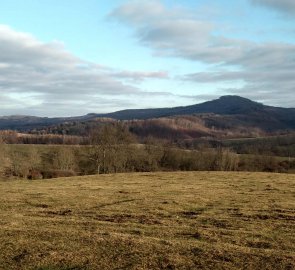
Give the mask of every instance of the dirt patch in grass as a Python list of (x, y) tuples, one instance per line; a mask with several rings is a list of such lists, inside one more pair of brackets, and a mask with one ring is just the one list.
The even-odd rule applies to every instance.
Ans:
[(65, 210), (50, 211), (43, 212), (47, 215), (56, 215), (63, 216), (70, 215), (72, 212), (72, 210), (68, 209), (63, 209)]
[(128, 222), (131, 223), (150, 224), (148, 225), (155, 224), (161, 224), (163, 223), (159, 220), (155, 218), (144, 215), (140, 215), (124, 214), (116, 214), (112, 215), (97, 215), (96, 214), (95, 219), (101, 221), (105, 221), (119, 223), (124, 223)]

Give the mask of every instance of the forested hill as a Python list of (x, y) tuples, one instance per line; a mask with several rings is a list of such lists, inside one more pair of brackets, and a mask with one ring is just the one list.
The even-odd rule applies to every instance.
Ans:
[(107, 118), (112, 118), (118, 120), (133, 120), (135, 119), (142, 120), (183, 115), (194, 115), (210, 113), (215, 115), (214, 120), (217, 127), (220, 120), (223, 124), (225, 121), (231, 126), (240, 125), (255, 127), (266, 131), (287, 130), (295, 130), (295, 108), (283, 108), (268, 106), (250, 100), (239, 96), (223, 96), (218, 99), (198, 104), (188, 106), (169, 108), (145, 109), (133, 109), (125, 110), (104, 114), (98, 114), (94, 113), (83, 116), (63, 118), (47, 118), (27, 116), (14, 116), (0, 117), (0, 129), (27, 130), (38, 128), (46, 127), (67, 122), (79, 121), (87, 121), (102, 117)]
[(142, 109), (124, 110), (107, 114), (99, 114), (95, 116), (101, 117), (103, 116), (120, 120), (147, 119), (173, 116), (178, 115), (190, 115), (204, 113), (211, 113), (221, 115), (240, 115), (244, 119), (249, 118), (249, 121), (255, 121), (257, 124), (261, 121), (270, 121), (278, 127), (287, 128), (295, 128), (295, 108), (283, 108), (268, 106), (250, 100), (239, 96), (223, 96), (218, 99), (202, 103), (189, 106), (169, 108), (147, 109)]
[[(187, 106), (168, 108), (146, 109), (138, 109), (118, 111), (113, 113), (103, 115), (108, 117), (122, 120), (141, 119), (148, 119), (153, 118), (166, 117), (178, 115), (187, 115), (203, 113), (212, 113), (221, 115), (244, 114), (249, 114), (253, 112), (262, 111), (267, 107), (262, 104), (252, 101), (248, 99), (237, 96), (223, 96), (218, 99), (198, 104)], [(102, 114), (97, 116), (103, 116)], [(295, 108), (294, 111), (295, 114)]]

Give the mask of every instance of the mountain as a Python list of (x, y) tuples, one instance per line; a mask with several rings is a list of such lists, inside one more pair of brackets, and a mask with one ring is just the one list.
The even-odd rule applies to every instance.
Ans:
[(203, 117), (205, 125), (210, 128), (223, 128), (230, 129), (238, 126), (256, 128), (269, 132), (281, 130), (295, 130), (295, 108), (284, 108), (268, 106), (250, 100), (239, 96), (223, 96), (218, 99), (194, 105), (170, 108), (144, 109), (135, 109), (123, 110), (111, 113), (103, 114), (88, 114), (84, 116), (61, 118), (53, 118), (25, 116), (16, 116), (0, 117), (0, 129), (27, 130), (51, 126), (69, 122), (77, 122), (88, 121), (100, 118), (112, 118), (118, 120), (144, 120), (158, 118), (190, 115), (193, 116)]
[(96, 114), (87, 114), (89, 115), (74, 117), (53, 118), (43, 117), (36, 117), (34, 116), (20, 115), (4, 116), (0, 117), (0, 130), (4, 130), (8, 129), (15, 130), (24, 131), (28, 130), (41, 128), (59, 124), (68, 122), (79, 121), (84, 121), (91, 120), (97, 117)]
[(188, 106), (170, 108), (148, 109), (144, 109), (124, 110), (107, 114), (98, 114), (97, 117), (104, 117), (113, 118), (119, 120), (146, 119), (175, 116), (180, 115), (214, 114), (223, 116), (223, 118), (217, 117), (219, 118), (213, 117), (218, 127), (220, 122), (228, 121), (229, 126), (235, 125), (257, 127), (267, 131), (285, 130), (286, 129), (295, 130), (295, 108), (283, 108), (264, 105), (239, 96), (223, 96), (218, 99), (194, 105)]
[(223, 96), (218, 99), (198, 104), (187, 106), (168, 108), (146, 109), (138, 109), (124, 110), (106, 114), (98, 114), (97, 117), (107, 117), (116, 119), (121, 120), (145, 119), (174, 116), (175, 115), (187, 115), (205, 113), (211, 113), (223, 115), (241, 114), (245, 114), (261, 110), (265, 107), (264, 105), (239, 96)]

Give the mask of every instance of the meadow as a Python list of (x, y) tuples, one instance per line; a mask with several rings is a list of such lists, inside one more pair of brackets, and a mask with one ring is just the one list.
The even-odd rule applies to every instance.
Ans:
[(45, 180), (0, 180), (0, 269), (37, 269), (41, 270), (68, 269), (290, 269), (295, 269), (295, 174), (231, 172), (158, 172), (156, 173), (132, 173), (83, 176)]

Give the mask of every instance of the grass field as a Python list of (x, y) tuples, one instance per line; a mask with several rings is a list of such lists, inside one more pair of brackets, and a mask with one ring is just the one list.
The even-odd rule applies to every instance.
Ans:
[(256, 173), (195, 172), (164, 173), (140, 173), (92, 176), (35, 181), (18, 180), (0, 181), (0, 269), (167, 269), (295, 269), (295, 175)]

